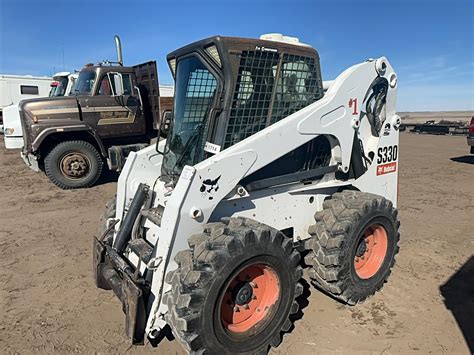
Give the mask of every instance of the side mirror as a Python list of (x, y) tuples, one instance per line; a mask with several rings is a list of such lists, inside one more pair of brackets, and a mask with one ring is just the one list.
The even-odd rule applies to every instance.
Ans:
[(165, 135), (167, 135), (168, 134), (172, 119), (172, 112), (170, 111), (166, 111), (163, 113), (162, 120), (159, 125), (163, 125), (162, 133)]
[(124, 95), (124, 91), (122, 75), (119, 73), (114, 73), (113, 75), (115, 91), (113, 94), (115, 96), (120, 96)]

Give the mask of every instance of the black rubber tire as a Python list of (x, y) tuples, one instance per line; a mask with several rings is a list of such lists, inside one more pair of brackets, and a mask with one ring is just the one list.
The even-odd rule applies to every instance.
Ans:
[[(173, 286), (164, 296), (163, 300), (169, 309), (166, 319), (176, 337), (190, 353), (227, 354), (252, 354), (267, 353), (271, 346), (276, 347), (281, 343), (282, 332), (287, 332), (292, 325), (290, 314), (297, 313), (299, 306), (295, 299), (303, 293), (303, 287), (299, 282), (302, 277), (302, 269), (299, 265), (300, 255), (293, 247), (293, 241), (277, 230), (249, 219), (239, 218), (222, 219), (222, 222), (207, 224), (203, 233), (191, 236), (188, 241), (190, 249), (179, 252), (175, 258), (179, 268), (168, 273), (165, 281)], [(219, 307), (222, 290), (233, 276), (236, 270), (255, 261), (268, 263), (276, 272), (280, 280), (281, 293), (276, 309), (266, 325), (256, 334), (245, 336), (239, 340), (228, 335), (221, 324)]]
[[(47, 154), (44, 160), (44, 164), (45, 172), (49, 179), (57, 186), (63, 189), (67, 189), (84, 188), (93, 186), (100, 176), (103, 168), (103, 161), (101, 156), (95, 147), (91, 144), (85, 141), (79, 140), (74, 141), (66, 141), (58, 144)], [(65, 154), (70, 152), (77, 152), (86, 156), (90, 163), (88, 174), (82, 178), (74, 180), (66, 178), (59, 166), (61, 157)]]
[[(312, 237), (304, 244), (309, 251), (305, 258), (305, 263), (310, 266), (309, 275), (312, 282), (316, 287), (331, 295), (342, 302), (353, 305), (363, 301), (381, 289), (389, 276), (395, 261), (395, 256), (398, 252), (399, 230), (400, 223), (398, 217), (398, 213), (391, 202), (384, 198), (373, 194), (356, 191), (344, 191), (333, 195), (323, 203), (323, 210), (315, 214), (316, 224), (309, 227), (309, 233)], [(387, 249), (385, 257), (379, 269), (372, 277), (365, 279), (360, 278), (355, 271), (354, 259), (359, 239), (367, 227), (374, 223), (384, 226), (387, 233)]]
[[(99, 236), (101, 236), (108, 228), (108, 220), (112, 218), (115, 218), (116, 214), (116, 197), (114, 197), (107, 202), (105, 206), (105, 211), (101, 214), (100, 218), (99, 231)], [(104, 240), (108, 241), (110, 236), (114, 233), (113, 232), (112, 230), (109, 234), (110, 235), (105, 236)]]

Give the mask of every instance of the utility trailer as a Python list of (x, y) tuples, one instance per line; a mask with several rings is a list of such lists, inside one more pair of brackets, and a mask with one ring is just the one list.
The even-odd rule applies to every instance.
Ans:
[(392, 269), (398, 249), (399, 223), (397, 208), (398, 154), (400, 118), (396, 113), (397, 76), (386, 57), (371, 59), (346, 69), (333, 82), (322, 82), (317, 50), (293, 37), (273, 34), (256, 39), (214, 36), (188, 45), (169, 54), (167, 58), (175, 79), (175, 95), (173, 117), (166, 141), (130, 154), (119, 178), (116, 197), (107, 204), (102, 220), (102, 234), (94, 239), (93, 256), (96, 286), (113, 291), (121, 301), (126, 320), (124, 329), (133, 344), (143, 344), (147, 338), (156, 342), (170, 329), (188, 352), (202, 354), (261, 354), (280, 344), (283, 333), (290, 331), (303, 296), (303, 267), (308, 268), (309, 280), (314, 286), (344, 303), (354, 305), (365, 300), (383, 287)]
[(95, 65), (89, 63), (81, 70), (75, 83), (72, 95), (68, 96), (21, 101), (19, 113), (23, 132), (24, 143), (21, 155), (26, 164), (35, 171), (43, 170), (53, 183), (63, 189), (90, 187), (97, 181), (101, 174), (105, 160), (110, 171), (120, 171), (129, 153), (147, 147), (156, 136), (161, 120), (159, 88), (156, 61), (151, 61), (133, 66), (124, 66), (122, 56), (120, 39), (116, 35), (117, 62), (106, 61)]
[(467, 135), (469, 132), (469, 126), (466, 122), (460, 121), (456, 121), (442, 120), (438, 122), (433, 120), (429, 120), (424, 123), (402, 123), (400, 127), (400, 131), (404, 131), (408, 130), (410, 132), (422, 134), (447, 135)]

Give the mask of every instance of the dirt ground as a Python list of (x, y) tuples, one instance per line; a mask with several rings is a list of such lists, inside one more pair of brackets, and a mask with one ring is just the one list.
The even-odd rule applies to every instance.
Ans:
[[(469, 354), (474, 349), (474, 158), (467, 156), (468, 149), (465, 137), (419, 135), (404, 133), (401, 138), (400, 153), (400, 179), (401, 249), (392, 275), (382, 291), (362, 305), (351, 307), (340, 304), (310, 287), (306, 290), (309, 302), (292, 332), (287, 334), (275, 354), (356, 353), (441, 353)], [(91, 239), (98, 229), (98, 219), (106, 201), (115, 194), (115, 182), (105, 182), (91, 189), (70, 191), (62, 191), (51, 184), (44, 175), (35, 173), (24, 166), (18, 152), (6, 152), (2, 140), (0, 152), (0, 348), (2, 353), (156, 353), (183, 354), (179, 342), (166, 339), (156, 348), (130, 346), (123, 332), (124, 319), (119, 301), (110, 293), (94, 288), (91, 269)]]

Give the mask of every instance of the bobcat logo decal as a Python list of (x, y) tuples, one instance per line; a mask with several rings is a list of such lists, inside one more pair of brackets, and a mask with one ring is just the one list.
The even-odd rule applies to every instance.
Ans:
[(208, 197), (208, 199), (211, 200), (213, 199), (213, 196), (211, 196), (213, 192), (217, 192), (219, 188), (219, 186), (218, 182), (221, 177), (221, 175), (214, 179), (207, 179), (203, 180), (201, 176), (199, 176), (202, 182), (200, 189), (200, 191), (203, 197), (209, 196)]

